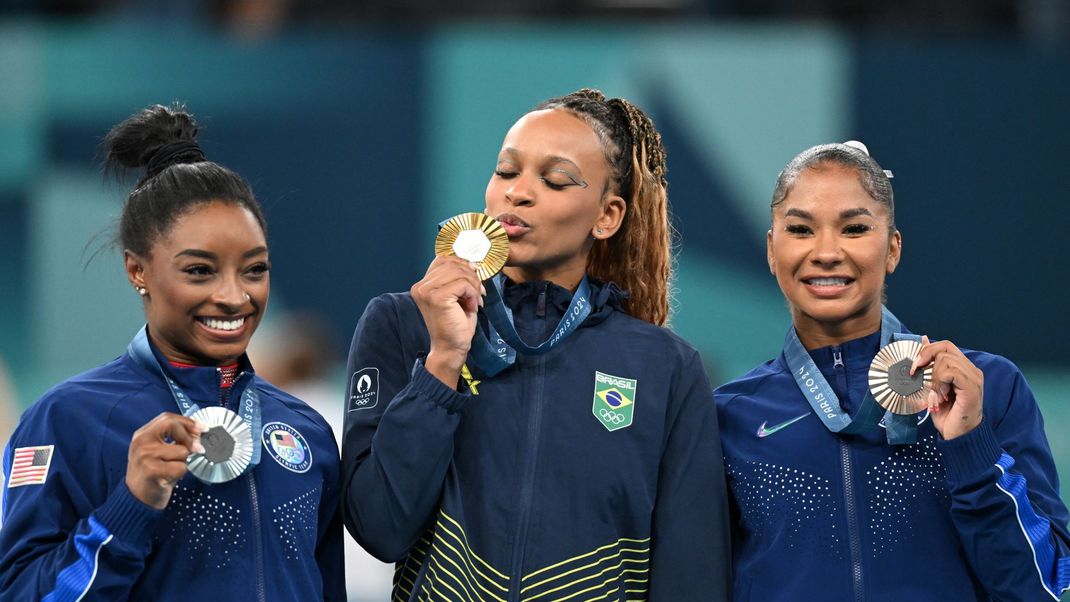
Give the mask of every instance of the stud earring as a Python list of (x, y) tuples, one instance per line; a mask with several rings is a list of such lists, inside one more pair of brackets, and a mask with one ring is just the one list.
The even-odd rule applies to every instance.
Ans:
[(251, 301), (251, 296), (246, 292), (245, 294), (244, 292), (245, 301)]
[(139, 295), (143, 297), (147, 295), (147, 289), (144, 287), (135, 287), (135, 289)]
[(604, 233), (604, 230), (600, 228), (599, 227), (596, 231), (596, 233), (600, 235)]

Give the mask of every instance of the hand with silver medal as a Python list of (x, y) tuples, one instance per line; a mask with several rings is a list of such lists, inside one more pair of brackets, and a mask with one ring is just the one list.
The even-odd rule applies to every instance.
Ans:
[(176, 483), (188, 472), (186, 461), (189, 455), (206, 452), (200, 441), (203, 427), (191, 418), (174, 413), (166, 412), (159, 415), (134, 433), (129, 447), (125, 483), (131, 494), (143, 503), (158, 510), (166, 508)]

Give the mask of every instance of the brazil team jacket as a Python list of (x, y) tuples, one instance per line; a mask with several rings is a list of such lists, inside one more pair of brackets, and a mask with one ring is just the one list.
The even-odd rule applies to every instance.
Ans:
[[(5, 451), (3, 467), (7, 486), (0, 537), (0, 601), (126, 600), (243, 601), (344, 600), (343, 532), (337, 507), (340, 493), (337, 448), (328, 424), (308, 406), (252, 374), (247, 361), (234, 387), (256, 386), (262, 403), (262, 433), (253, 433), (254, 443), (263, 446), (259, 465), (244, 475), (227, 483), (208, 485), (188, 474), (178, 482), (166, 509), (160, 512), (135, 499), (124, 483), (129, 446), (133, 432), (163, 412), (178, 412), (177, 405), (161, 376), (127, 355), (59, 384), (44, 395), (23, 416)], [(220, 404), (218, 369), (166, 367), (167, 372), (200, 407)], [(227, 405), (236, 411), (237, 395), (231, 395)]]
[[(1057, 600), (1070, 583), (1066, 506), (1060, 501), (1057, 475), (1036, 402), (1020, 371), (1005, 358), (981, 352), (963, 351), (984, 374), (984, 419), (978, 428), (963, 436), (944, 442), (925, 413), (919, 414), (918, 443), (891, 447), (880, 427), (858, 435), (838, 435), (827, 430), (797, 387), (783, 354), (716, 391), (732, 505), (735, 601), (835, 601), (972, 600), (1029, 601)], [(858, 407), (867, 389), (867, 369), (879, 346), (879, 333), (840, 345), (809, 351), (848, 413)]]
[[(429, 339), (418, 308), (409, 294), (386, 294), (371, 301), (357, 326), (349, 360), (350, 382), (343, 443), (344, 515), (348, 529), (368, 552), (385, 561), (396, 561), (394, 600), (520, 601), (587, 600), (727, 600), (728, 526), (724, 479), (713, 398), (698, 353), (667, 330), (632, 318), (619, 310), (620, 292), (592, 281), (592, 315), (562, 343), (544, 356), (518, 356), (517, 363), (490, 379), (466, 378), (459, 385), (463, 393), (442, 384), (422, 367), (420, 359), (429, 350)], [(533, 345), (546, 338), (567, 309), (572, 294), (546, 282), (508, 285), (504, 300), (513, 309), (519, 335)]]

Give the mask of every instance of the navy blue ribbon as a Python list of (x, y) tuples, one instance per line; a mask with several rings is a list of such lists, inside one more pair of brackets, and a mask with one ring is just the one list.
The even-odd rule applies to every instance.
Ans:
[[(784, 354), (797, 385), (817, 415), (831, 432), (838, 433), (856, 434), (881, 422), (882, 411), (888, 443), (895, 445), (912, 444), (917, 442), (917, 417), (913, 415), (898, 415), (888, 411), (884, 412), (868, 390), (853, 418), (845, 413), (835, 393), (799, 339), (793, 325), (785, 340)], [(880, 348), (896, 340), (920, 340), (919, 336), (901, 332), (901, 323), (887, 308), (882, 306), (882, 315)]]
[[(128, 346), (127, 351), (137, 362), (150, 371), (158, 372), (168, 385), (175, 401), (182, 415), (188, 417), (197, 412), (200, 408), (163, 369), (151, 349), (147, 334), (147, 327), (142, 327)], [(260, 433), (261, 425), (261, 406), (258, 392), (250, 379), (242, 391), (238, 414), (250, 427), (254, 440), (252, 457), (243, 474), (249, 471), (259, 463), (261, 455), (261, 447), (256, 440)], [(239, 386), (236, 380), (234, 386)]]
[(574, 294), (567, 310), (550, 337), (535, 347), (526, 344), (516, 330), (512, 311), (503, 301), (504, 275), (498, 274), (487, 281), (485, 303), (482, 312), (486, 318), (485, 331), (477, 324), (470, 353), (474, 363), (486, 377), (492, 377), (516, 362), (517, 351), (525, 355), (538, 355), (545, 354), (565, 340), (582, 324), (591, 313), (590, 285), (585, 274)]

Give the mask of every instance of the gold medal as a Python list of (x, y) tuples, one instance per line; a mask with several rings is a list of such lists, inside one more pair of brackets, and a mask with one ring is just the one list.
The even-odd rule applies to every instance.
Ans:
[(924, 410), (927, 405), (926, 397), (931, 387), (932, 366), (917, 370), (912, 377), (909, 371), (913, 362), (918, 356), (922, 347), (921, 342), (910, 340), (901, 340), (888, 344), (880, 350), (871, 363), (868, 380), (871, 393), (878, 404), (895, 414), (904, 415), (912, 415)]
[(249, 424), (233, 411), (222, 407), (213, 406), (200, 409), (192, 414), (190, 418), (203, 424), (208, 428), (200, 436), (201, 443), (205, 450), (204, 454), (196, 453), (190, 454), (186, 461), (189, 471), (200, 480), (211, 484), (227, 482), (241, 475), (251, 463), (253, 448), (253, 439)]
[(442, 224), (435, 241), (435, 256), (445, 256), (454, 255), (477, 265), (477, 274), (481, 281), (496, 275), (504, 266), (508, 257), (508, 236), (503, 227), (493, 218), (485, 214), (471, 212), (455, 216)]

